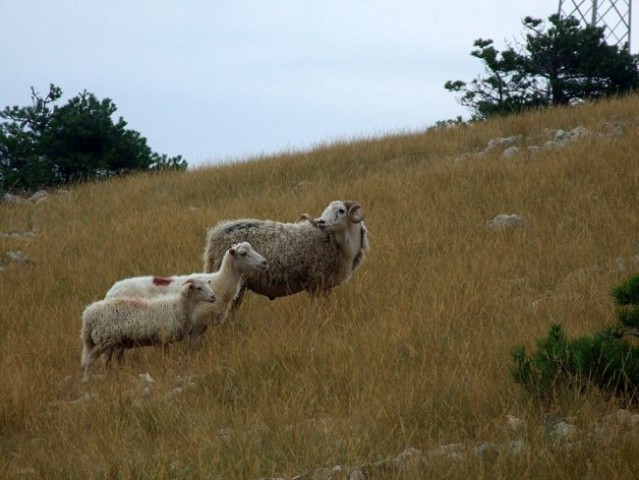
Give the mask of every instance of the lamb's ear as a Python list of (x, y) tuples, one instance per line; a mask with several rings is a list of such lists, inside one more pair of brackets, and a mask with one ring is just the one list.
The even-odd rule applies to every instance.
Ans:
[(360, 223), (363, 219), (363, 210), (360, 204), (356, 202), (350, 201), (343, 202), (348, 209), (348, 216), (351, 222), (356, 223)]
[(194, 280), (192, 279), (188, 279), (184, 282), (183, 289), (184, 291), (193, 289), (194, 288), (195, 288)]

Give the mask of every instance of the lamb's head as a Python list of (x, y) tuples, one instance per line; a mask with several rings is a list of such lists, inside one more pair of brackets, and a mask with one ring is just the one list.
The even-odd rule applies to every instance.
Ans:
[(264, 271), (268, 269), (268, 265), (267, 261), (263, 256), (253, 249), (252, 245), (248, 242), (242, 242), (232, 246), (228, 251), (233, 258), (235, 264), (235, 268), (244, 273), (249, 273), (257, 271)]
[(346, 230), (353, 224), (362, 222), (363, 218), (363, 209), (359, 203), (352, 201), (332, 201), (326, 208), (320, 217), (316, 219), (311, 218), (308, 214), (302, 214), (301, 218), (307, 220), (315, 227), (327, 233), (336, 232), (340, 232)]
[(214, 303), (216, 299), (215, 295), (207, 281), (196, 279), (188, 279), (182, 288), (182, 294), (189, 297), (193, 300), (200, 302)]

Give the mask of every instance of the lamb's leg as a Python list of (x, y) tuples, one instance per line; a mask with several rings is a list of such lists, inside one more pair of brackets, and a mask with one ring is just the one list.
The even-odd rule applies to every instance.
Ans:
[(196, 339), (198, 335), (196, 331), (196, 327), (194, 326), (191, 330), (188, 335), (188, 347), (192, 349), (195, 345)]
[(103, 352), (102, 346), (94, 346), (84, 357), (84, 371), (83, 382), (88, 381), (90, 377), (89, 372), (90, 368), (97, 359)]
[(233, 300), (231, 304), (231, 307), (228, 313), (227, 318), (228, 320), (233, 321), (235, 317), (236, 312), (239, 308), (243, 300), (244, 295), (248, 288), (244, 284), (240, 289), (237, 295)]
[(188, 333), (188, 344), (189, 348), (195, 347), (197, 337), (203, 335), (207, 328), (210, 317), (211, 312), (207, 308), (207, 306), (201, 306), (194, 312), (192, 317), (190, 329)]
[(207, 325), (200, 325), (193, 327), (191, 331), (189, 332), (187, 341), (188, 345), (188, 349), (193, 350), (202, 346), (202, 337), (207, 329)]

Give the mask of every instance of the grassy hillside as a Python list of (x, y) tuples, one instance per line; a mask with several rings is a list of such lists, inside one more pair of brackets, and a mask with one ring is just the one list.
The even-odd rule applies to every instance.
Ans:
[[(306, 478), (346, 478), (349, 468), (358, 465), (373, 478), (633, 478), (639, 466), (639, 425), (610, 419), (628, 406), (594, 392), (561, 394), (548, 403), (532, 402), (509, 377), (510, 351), (517, 343), (532, 348), (553, 322), (561, 322), (569, 336), (587, 334), (615, 321), (609, 290), (633, 273), (639, 237), (639, 97), (564, 109), (550, 110), (470, 126), (317, 147), (312, 151), (163, 175), (144, 175), (77, 186), (37, 204), (0, 205), (0, 259), (9, 251), (22, 251), (31, 263), (7, 263), (0, 279), (0, 478), (288, 478), (307, 472)], [(102, 297), (115, 280), (134, 275), (187, 273), (201, 269), (206, 229), (224, 218), (249, 217), (294, 221), (303, 211), (317, 216), (332, 199), (360, 200), (371, 235), (370, 256), (349, 282), (335, 289), (329, 299), (312, 301), (305, 293), (274, 301), (248, 294), (234, 322), (210, 330), (193, 351), (184, 344), (173, 345), (167, 358), (151, 347), (127, 352), (125, 366), (107, 372), (97, 363), (93, 381), (81, 384), (79, 326), (84, 306)], [(501, 213), (522, 215), (526, 228), (500, 231), (487, 228), (486, 222)], [(571, 131), (580, 125), (588, 132), (576, 141), (539, 149), (559, 129)], [(518, 154), (505, 158), (500, 147), (484, 152), (491, 139), (520, 135)], [(548, 425), (550, 418), (565, 419), (573, 434), (555, 437)], [(411, 460), (377, 463), (405, 452)], [(36, 235), (3, 235), (14, 230)], [(320, 471), (340, 464), (342, 471)], [(627, 259), (621, 270), (617, 258)]]

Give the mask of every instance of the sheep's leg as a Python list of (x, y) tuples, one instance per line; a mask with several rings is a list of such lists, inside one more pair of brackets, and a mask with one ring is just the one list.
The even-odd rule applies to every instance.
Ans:
[(196, 338), (198, 334), (197, 335), (196, 329), (194, 326), (189, 333), (188, 336), (188, 344), (189, 348), (193, 348), (195, 345)]
[(84, 373), (83, 380), (84, 382), (88, 381), (90, 376), (89, 374), (89, 370), (92, 365), (103, 352), (103, 349), (99, 346), (94, 346), (84, 357)]
[[(189, 334), (188, 343), (190, 347), (195, 347), (196, 343), (200, 343), (201, 345), (201, 340), (208, 328), (208, 323), (200, 322), (196, 324), (198, 325), (194, 325)], [(218, 322), (214, 322), (214, 325), (218, 326), (221, 324)]]
[(85, 344), (82, 351), (81, 357), (81, 361), (80, 363), (82, 368), (84, 368), (87, 362), (87, 359), (91, 348), (89, 345)]
[(106, 369), (109, 369), (111, 363), (112, 357), (117, 347), (108, 347), (106, 351), (104, 352), (105, 356), (105, 365)]
[(122, 366), (124, 363), (124, 354), (125, 350), (124, 347), (120, 346), (116, 348), (116, 359), (119, 366)]
[(244, 295), (247, 290), (247, 288), (245, 285), (240, 288), (239, 292), (232, 302), (228, 313), (228, 317), (232, 322), (235, 317), (235, 313), (239, 308), (243, 300)]
[(203, 334), (206, 329), (207, 325), (211, 318), (207, 315), (207, 311), (200, 310), (198, 309), (193, 315), (191, 322), (190, 328), (187, 334), (188, 336), (188, 347), (191, 348), (195, 346), (196, 339), (198, 336)]

